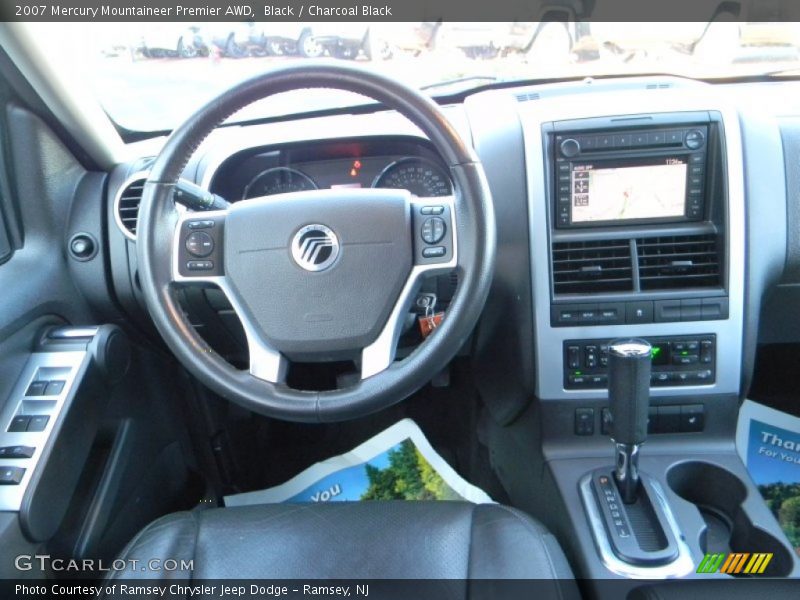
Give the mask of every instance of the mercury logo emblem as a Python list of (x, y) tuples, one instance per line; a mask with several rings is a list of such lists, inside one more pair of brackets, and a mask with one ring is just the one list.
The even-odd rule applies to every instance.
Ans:
[(321, 271), (330, 267), (337, 260), (340, 250), (339, 242), (335, 233), (325, 225), (317, 224), (311, 224), (303, 227), (295, 234), (291, 244), (291, 252), (296, 263), (305, 270), (315, 272)]

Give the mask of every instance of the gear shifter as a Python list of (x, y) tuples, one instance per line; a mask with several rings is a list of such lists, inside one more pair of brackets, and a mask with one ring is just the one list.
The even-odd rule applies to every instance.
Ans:
[(631, 504), (636, 501), (639, 483), (638, 454), (641, 444), (646, 440), (649, 403), (649, 392), (651, 365), (651, 345), (645, 340), (633, 338), (615, 340), (609, 344), (609, 397), (612, 420), (611, 429), (611, 436), (615, 446), (616, 462), (615, 477), (624, 504)]
[[(609, 392), (611, 419), (611, 436), (615, 446), (616, 464), (612, 473), (607, 466), (594, 469), (581, 480), (580, 489), (598, 542), (607, 543), (609, 555), (627, 565), (640, 578), (644, 572), (640, 568), (666, 565), (676, 561), (681, 555), (680, 532), (669, 516), (669, 508), (660, 489), (660, 484), (645, 473), (639, 473), (638, 466), (640, 445), (646, 441), (652, 347), (647, 341), (635, 338), (613, 340), (609, 345)], [(684, 543), (685, 563), (682, 569), (691, 569), (691, 559)]]

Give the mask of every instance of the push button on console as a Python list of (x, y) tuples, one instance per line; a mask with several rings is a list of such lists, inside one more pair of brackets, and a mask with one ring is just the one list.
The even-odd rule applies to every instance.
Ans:
[(681, 406), (680, 427), (680, 432), (699, 432), (704, 430), (704, 406), (701, 404), (694, 404), (692, 405), (685, 405)]
[(626, 304), (626, 321), (628, 324), (643, 323), (649, 323), (653, 322), (653, 301), (644, 301), (642, 302), (630, 302)]
[(594, 434), (594, 408), (577, 408), (575, 411), (575, 420), (574, 429), (576, 435), (585, 436)]
[(15, 467), (0, 467), (0, 485), (17, 485), (21, 482), (25, 472), (25, 468)]
[(6, 447), (0, 447), (0, 459), (22, 459), (31, 458), (36, 448), (28, 446), (8, 446)]

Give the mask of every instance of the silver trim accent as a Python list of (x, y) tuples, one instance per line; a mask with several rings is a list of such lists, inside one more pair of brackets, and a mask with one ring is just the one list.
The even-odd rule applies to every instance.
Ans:
[(659, 483), (648, 477), (648, 482), (654, 495), (650, 500), (659, 504), (676, 541), (678, 548), (678, 557), (670, 564), (649, 567), (632, 565), (623, 561), (615, 555), (609, 542), (603, 521), (596, 503), (596, 499), (591, 487), (592, 474), (590, 473), (581, 478), (579, 485), (579, 490), (598, 553), (603, 564), (611, 572), (621, 576), (636, 579), (660, 579), (681, 577), (691, 572), (695, 567), (695, 563), (692, 558), (690, 549), (684, 540), (674, 516)]
[(92, 338), (98, 332), (98, 327), (60, 327), (50, 331), (47, 336), (51, 339), (65, 339), (88, 338)]
[(635, 444), (615, 443), (615, 474), (617, 482), (623, 502), (627, 503), (634, 502), (640, 478), (638, 465), (639, 461), (639, 451), (641, 444)]
[(149, 171), (139, 171), (130, 176), (120, 185), (115, 194), (112, 208), (115, 222), (119, 230), (129, 239), (136, 242), (137, 237), (124, 226), (119, 213), (119, 205), (122, 194), (130, 185), (139, 180), (146, 182), (149, 176)]
[[(721, 114), (725, 136), (728, 183), (727, 262), (729, 302), (728, 320), (595, 326), (552, 327), (550, 321), (550, 235), (548, 217), (545, 170), (549, 163), (544, 154), (542, 127), (548, 122), (598, 117), (633, 116), (644, 112), (641, 92), (634, 90), (597, 94), (590, 104), (582, 94), (518, 104), (518, 112), (523, 132), (528, 186), (529, 223), (536, 352), (537, 397), (544, 400), (606, 398), (608, 391), (596, 389), (565, 390), (563, 379), (563, 341), (571, 339), (612, 339), (623, 337), (717, 335), (716, 382), (710, 385), (652, 387), (651, 397), (691, 396), (699, 394), (739, 394), (741, 382), (744, 300), (745, 233), (745, 208), (743, 154), (738, 113), (734, 106), (719, 98), (712, 87), (698, 86), (659, 90), (646, 98), (646, 114), (715, 111)], [(498, 93), (513, 94), (520, 90), (506, 90)]]
[[(338, 237), (334, 231), (322, 224), (310, 224), (302, 227), (296, 232), (291, 241), (291, 254), (297, 265), (309, 272), (319, 272), (330, 268), (337, 260), (340, 254), (340, 245)], [(325, 237), (315, 238), (309, 238), (301, 242), (303, 236), (312, 231), (320, 232)], [(330, 248), (330, 255), (320, 263), (316, 261), (324, 248)]]
[(652, 347), (650, 343), (645, 340), (634, 338), (628, 339), (620, 339), (609, 345), (609, 353), (619, 357), (641, 357), (650, 356), (652, 352)]
[[(0, 511), (18, 511), (33, 474), (39, 464), (45, 447), (50, 443), (54, 426), (65, 406), (67, 397), (71, 392), (87, 355), (87, 351), (69, 351), (67, 352), (39, 352), (31, 354), (0, 414), (0, 447), (22, 445), (35, 447), (33, 457), (26, 459), (12, 459), (0, 458), (0, 468), (16, 466), (26, 469), (22, 481), (17, 485), (0, 485)], [(35, 378), (39, 370), (44, 368), (65, 370), (66, 372), (55, 376), (64, 380), (65, 384), (60, 394), (55, 396), (24, 397), (28, 387)], [(49, 419), (44, 432), (7, 432), (12, 419), (19, 412), (23, 414), (47, 414)], [(37, 408), (36, 403), (42, 403)]]

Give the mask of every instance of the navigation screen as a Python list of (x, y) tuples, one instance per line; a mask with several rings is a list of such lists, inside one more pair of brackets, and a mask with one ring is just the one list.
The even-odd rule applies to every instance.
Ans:
[(596, 164), (573, 164), (571, 184), (572, 223), (602, 222), (624, 220), (658, 219), (685, 216), (687, 165), (686, 159), (678, 157), (659, 157), (654, 159), (643, 159), (635, 161), (606, 161)]

